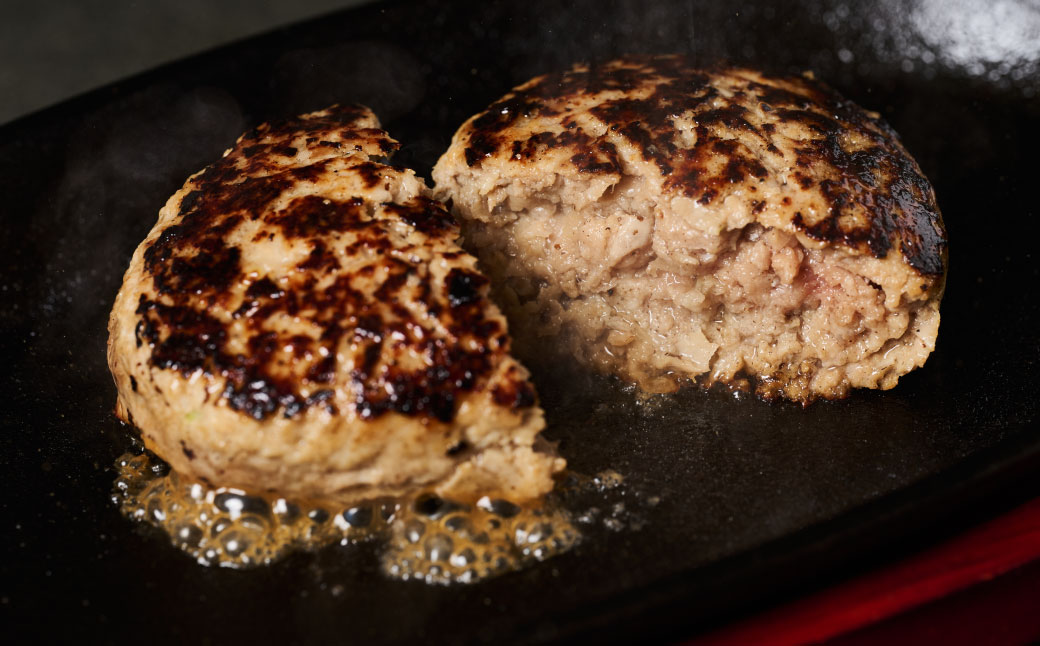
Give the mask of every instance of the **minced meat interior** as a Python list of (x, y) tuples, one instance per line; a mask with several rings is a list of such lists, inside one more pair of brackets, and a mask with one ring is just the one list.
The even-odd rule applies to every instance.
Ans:
[(478, 254), (509, 317), (521, 352), (553, 346), (653, 393), (673, 391), (686, 380), (740, 385), (750, 376), (758, 394), (802, 401), (845, 396), (851, 387), (892, 388), (903, 374), (923, 364), (936, 343), (945, 263), (945, 235), (931, 189), (894, 134), (881, 121), (806, 78), (769, 78), (746, 70), (702, 72), (685, 68), (680, 58), (618, 60), (601, 67), (578, 66), (565, 74), (535, 78), (466, 123), (434, 171), (438, 195), (452, 200), (468, 246)]

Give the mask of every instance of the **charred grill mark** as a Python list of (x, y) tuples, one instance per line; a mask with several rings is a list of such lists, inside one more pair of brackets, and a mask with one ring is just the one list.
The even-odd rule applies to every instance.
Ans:
[(366, 390), (355, 404), (362, 418), (369, 419), (378, 417), (388, 412), (394, 412), (406, 415), (427, 415), (443, 422), (449, 422), (454, 416), (456, 397), (454, 389), (431, 387), (433, 381), (428, 375), (424, 375), (423, 384), (418, 384), (413, 380), (414, 376), (389, 378), (388, 385), (393, 395), (383, 397)]
[[(940, 276), (945, 270), (946, 236), (931, 187), (889, 126), (874, 113), (869, 114), (825, 85), (806, 77), (764, 76), (739, 70), (697, 70), (679, 56), (636, 56), (600, 65), (579, 65), (566, 72), (541, 76), (517, 88), (470, 123), (465, 159), (471, 167), (492, 156), (507, 153), (512, 161), (522, 163), (539, 158), (544, 151), (561, 148), (571, 151), (568, 162), (581, 173), (621, 173), (622, 164), (614, 143), (622, 139), (646, 161), (651, 162), (665, 178), (664, 189), (707, 204), (723, 198), (748, 178), (767, 179), (771, 168), (795, 170), (789, 177), (803, 190), (820, 196), (828, 208), (823, 218), (810, 224), (800, 215), (794, 224), (814, 238), (848, 246), (882, 259), (896, 246), (909, 265), (924, 276)], [(583, 110), (607, 127), (603, 135), (590, 134), (583, 129)], [(677, 121), (694, 124), (695, 141), (681, 141)], [(776, 145), (789, 140), (795, 153), (793, 159)], [(563, 133), (555, 133), (549, 117), (558, 116)], [(754, 201), (752, 208), (760, 213), (765, 204)], [(590, 107), (570, 108), (571, 99)], [(539, 131), (535, 123), (550, 127)]]
[(775, 112), (779, 119), (785, 121), (789, 121), (803, 125), (818, 133), (826, 135), (826, 134), (839, 131), (843, 128), (838, 122), (822, 114), (806, 109), (797, 110), (789, 109), (779, 109)]
[(477, 273), (455, 268), (450, 271), (446, 279), (446, 287), (450, 306), (454, 309), (477, 302), (482, 299), (482, 291), (488, 283), (488, 279)]
[[(390, 411), (408, 415), (429, 415), (443, 422), (452, 420), (458, 396), (473, 389), (481, 378), (490, 371), (493, 359), (486, 345), (479, 345), (476, 351), (463, 349), (460, 343), (447, 342), (443, 339), (428, 337), (420, 343), (428, 362), (426, 366), (416, 371), (409, 372), (392, 365), (383, 365), (377, 379), (355, 377), (360, 392), (355, 405), (364, 418), (373, 418)], [(475, 339), (480, 339), (479, 326), (467, 321), (454, 328), (465, 330)]]
[(748, 89), (755, 93), (759, 100), (763, 102), (763, 109), (771, 110), (775, 108), (793, 108), (805, 110), (811, 106), (813, 102), (806, 94), (797, 93), (787, 89), (755, 82), (749, 82)]
[(663, 175), (670, 175), (673, 169), (671, 160), (676, 148), (670, 142), (658, 141), (638, 122), (632, 122), (618, 129), (618, 132), (624, 136), (638, 147), (642, 156), (645, 160), (654, 162), (658, 167)]
[(313, 382), (318, 383), (332, 383), (335, 377), (336, 371), (336, 360), (334, 351), (329, 351), (329, 355), (310, 366), (306, 373), (308, 379)]
[(405, 262), (394, 259), (390, 259), (391, 263), (387, 276), (382, 283), (376, 290), (373, 295), (377, 299), (387, 302), (392, 309), (394, 305), (393, 299), (402, 292), (402, 288), (406, 283), (410, 275), (421, 272), (424, 274), (423, 268), (413, 266)]
[(725, 168), (722, 174), (722, 178), (730, 183), (735, 183), (743, 181), (749, 175), (759, 179), (764, 179), (768, 174), (767, 169), (756, 159), (752, 157), (741, 158), (739, 157), (733, 157), (728, 160)]
[(341, 264), (334, 254), (328, 250), (325, 244), (319, 240), (312, 241), (312, 249), (307, 258), (307, 259), (297, 264), (297, 268), (304, 271), (314, 271), (320, 273), (326, 273), (334, 271), (340, 268)]
[(361, 127), (361, 123), (369, 114), (365, 108), (355, 105), (332, 106), (319, 114), (260, 125), (239, 139), (233, 152), (207, 168), (199, 179), (215, 182), (229, 182), (241, 175), (264, 175), (281, 172), (304, 146), (312, 150), (328, 149), (339, 151), (346, 141), (351, 141), (355, 150), (361, 151), (367, 147), (376, 147), (385, 155), (397, 150), (398, 144), (383, 131), (376, 128)]
[(363, 119), (368, 113), (367, 108), (354, 104), (331, 106), (319, 114), (309, 115), (306, 119), (292, 118), (264, 124), (252, 130), (239, 141), (238, 146), (244, 150), (251, 146), (263, 144), (288, 147), (288, 142), (302, 138), (309, 144), (313, 141), (328, 141), (338, 139), (359, 138), (360, 134), (368, 138), (383, 140), (388, 138), (383, 131), (371, 128), (357, 128), (354, 123)]
[(493, 155), (499, 148), (501, 144), (500, 132), (521, 118), (528, 118), (535, 114), (541, 113), (543, 102), (532, 97), (524, 97), (519, 96), (508, 96), (489, 107), (487, 111), (475, 120), (472, 125), (473, 129), (465, 154), (467, 165), (474, 166), (480, 161)]
[(907, 155), (894, 153), (891, 141), (859, 150), (848, 150), (842, 145), (839, 132), (831, 132), (798, 154), (809, 165), (823, 166), (824, 172), (835, 177), (820, 181), (819, 188), (830, 208), (828, 216), (809, 226), (802, 217), (797, 217), (794, 224), (813, 238), (831, 242), (840, 242), (852, 248), (866, 248), (875, 257), (884, 258), (898, 240), (902, 255), (911, 267), (924, 276), (941, 276), (944, 271), (946, 242), (937, 205), (930, 185), (917, 166)]
[(374, 162), (367, 161), (356, 165), (353, 167), (361, 176), (367, 188), (371, 188), (379, 184), (382, 179), (382, 171), (386, 168), (383, 164), (378, 164)]
[(536, 395), (532, 386), (525, 380), (518, 379), (515, 375), (511, 375), (512, 379), (496, 387), (492, 393), (494, 401), (499, 405), (513, 409), (532, 407), (536, 402)]
[[(469, 139), (464, 154), (467, 165), (473, 166), (498, 152), (506, 142), (501, 133), (518, 121), (536, 116), (553, 116), (561, 113), (551, 105), (556, 97), (577, 94), (593, 95), (612, 90), (630, 92), (645, 82), (646, 75), (655, 71), (663, 73), (670, 72), (676, 77), (680, 77), (683, 71), (680, 62), (673, 57), (643, 58), (631, 61), (642, 61), (642, 66), (611, 68), (604, 66), (592, 66), (539, 77), (520, 87), (492, 105), (471, 123)], [(652, 62), (656, 63), (656, 70), (646, 67)], [(573, 123), (564, 127), (573, 128)]]
[(273, 312), (278, 306), (273, 303), (285, 298), (285, 291), (265, 276), (245, 290), (245, 297), (237, 310), (232, 315), (235, 319), (250, 315), (255, 316), (260, 316)]
[(198, 190), (192, 190), (183, 197), (179, 209), (179, 215), (183, 216), (189, 212), (195, 210), (198, 200), (202, 196), (202, 192)]
[(563, 146), (575, 144), (584, 145), (588, 143), (588, 137), (581, 133), (580, 141), (573, 132), (565, 132), (558, 135), (551, 132), (542, 132), (531, 135), (525, 142), (514, 142), (512, 160), (533, 159), (541, 150), (558, 146)]
[(384, 155), (389, 155), (398, 149), (399, 145), (397, 142), (391, 140), (384, 136), (380, 138), (379, 145)]
[(580, 152), (571, 157), (571, 162), (583, 173), (604, 173), (621, 175), (622, 171), (620, 159), (615, 145), (607, 141), (598, 141), (594, 147)]
[(226, 335), (223, 324), (208, 314), (186, 306), (170, 306), (153, 300), (143, 299), (136, 312), (142, 319), (141, 337), (152, 350), (150, 361), (157, 368), (179, 370), (185, 377), (199, 370), (214, 372), (214, 367), (225, 363), (221, 354)]
[[(930, 186), (925, 178), (917, 170), (908, 164), (901, 167), (890, 189), (892, 198), (899, 208), (900, 217), (897, 225), (903, 254), (911, 265), (922, 274), (932, 276), (942, 276), (945, 270), (946, 246), (946, 238)], [(922, 201), (922, 195), (928, 196)]]
[(754, 133), (758, 131), (745, 118), (748, 109), (738, 105), (729, 105), (724, 107), (707, 110), (696, 114), (693, 119), (700, 126), (724, 126), (732, 130), (743, 130)]
[[(712, 136), (707, 126), (699, 125), (696, 129), (697, 139), (693, 146), (682, 151), (679, 166), (665, 182), (665, 189), (696, 199), (698, 203), (706, 205), (729, 190), (727, 186), (744, 181), (747, 177), (764, 178), (768, 176), (768, 171), (755, 155), (750, 152), (744, 144), (734, 139), (719, 139)], [(719, 160), (725, 160), (719, 169)]]
[(286, 417), (290, 417), (302, 409), (301, 400), (298, 395), (288, 391), (285, 385), (273, 379), (257, 379), (253, 380), (239, 379), (233, 379), (229, 377), (225, 389), (222, 394), (232, 409), (248, 415), (258, 421), (262, 421), (274, 413), (280, 408), (284, 409)]
[(745, 146), (734, 140), (716, 140), (712, 146), (715, 151), (725, 156), (727, 161), (721, 172), (715, 178), (715, 184), (727, 183), (737, 183), (743, 181), (746, 177), (751, 176), (760, 179), (767, 177), (768, 171), (758, 159), (748, 151)]
[[(229, 407), (260, 421), (279, 412), (290, 418), (318, 405), (335, 412), (336, 392), (344, 392), (358, 414), (369, 419), (389, 412), (451, 421), (459, 397), (485, 381), (506, 350), (492, 340), (503, 332), (501, 323), (491, 315), (484, 291), (486, 280), (478, 274), (456, 273), (443, 288), (429, 286), (430, 241), (445, 242), (444, 260), (457, 261), (465, 256), (446, 244), (457, 236), (457, 224), (442, 204), (421, 196), (402, 204), (373, 204), (358, 198), (338, 200), (312, 195), (295, 198), (278, 211), (273, 208), (285, 191), (303, 182), (328, 181), (330, 159), (299, 167), (272, 165), (272, 155), (290, 155), (288, 142), (300, 141), (335, 149), (356, 140), (375, 141), (388, 153), (397, 145), (379, 130), (358, 128), (340, 119), (358, 119), (365, 113), (346, 106), (334, 115), (261, 127), (242, 139), (231, 153), (192, 179), (179, 207), (179, 217), (146, 248), (143, 261), (158, 293), (141, 297), (137, 307), (136, 343), (150, 347), (150, 365), (189, 376), (200, 372), (225, 379), (222, 395)], [(228, 238), (246, 221), (261, 228), (251, 237), (258, 245), (280, 236), (287, 242), (308, 245), (311, 253), (287, 276), (243, 274), (242, 251)], [(392, 167), (366, 162), (350, 166), (371, 186), (386, 181)], [(301, 322), (291, 333), (270, 322), (289, 318)], [(342, 369), (336, 357), (355, 352), (353, 367)], [(398, 219), (422, 235), (416, 238), (402, 231)], [(358, 268), (346, 273), (347, 261)]]
[[(891, 244), (888, 238), (880, 234), (881, 228), (850, 227), (843, 224), (838, 218), (832, 217), (823, 218), (813, 225), (807, 224), (801, 212), (797, 212), (792, 220), (795, 226), (814, 239), (833, 243), (838, 242), (852, 248), (858, 248), (865, 245), (877, 257), (882, 257), (887, 254)], [(839, 200), (833, 204), (842, 205)]]
[[(418, 231), (428, 235), (443, 235), (457, 231), (458, 226), (451, 214), (443, 204), (434, 200), (422, 196), (403, 204), (386, 203), (382, 205), (384, 209), (400, 218)], [(444, 256), (449, 259), (454, 259), (459, 255), (449, 253)]]
[(169, 263), (170, 272), (154, 276), (159, 293), (167, 293), (175, 291), (194, 293), (200, 293), (211, 287), (228, 287), (240, 271), (241, 250), (237, 247), (226, 245), (210, 239), (197, 243), (195, 255), (190, 257), (173, 257)]
[(511, 159), (517, 161), (527, 161), (538, 159), (545, 150), (564, 148), (578, 151), (571, 156), (571, 161), (581, 173), (621, 173), (621, 166), (616, 147), (611, 142), (602, 140), (596, 141), (583, 131), (575, 129), (567, 129), (558, 133), (546, 131), (534, 134), (524, 141), (513, 141), (511, 151)]
[(294, 157), (298, 152), (296, 148), (291, 146), (276, 143), (267, 145), (261, 144), (256, 144), (242, 148), (241, 152), (246, 157), (253, 157), (264, 154), (271, 155), (278, 155), (288, 157)]
[(372, 378), (379, 362), (381, 355), (384, 338), (381, 334), (373, 333), (368, 335), (362, 355), (362, 360), (359, 365), (354, 369), (353, 376), (356, 381), (363, 384)]
[[(280, 175), (266, 177), (248, 178), (234, 184), (205, 181), (205, 174), (197, 183), (200, 187), (187, 195), (192, 196), (190, 208), (181, 207), (181, 216), (179, 222), (166, 228), (146, 250), (144, 256), (146, 269), (155, 277), (159, 288), (176, 289), (186, 276), (178, 276), (177, 271), (167, 262), (193, 250), (219, 256), (225, 246), (224, 236), (242, 220), (244, 213), (258, 212), (280, 195), (291, 183), (291, 179)], [(190, 264), (182, 269), (190, 272), (194, 266)]]
[(340, 202), (313, 195), (295, 198), (285, 209), (264, 216), (264, 221), (280, 228), (282, 235), (289, 239), (308, 238), (332, 231), (342, 232), (357, 227), (364, 221), (363, 200), (356, 198)]

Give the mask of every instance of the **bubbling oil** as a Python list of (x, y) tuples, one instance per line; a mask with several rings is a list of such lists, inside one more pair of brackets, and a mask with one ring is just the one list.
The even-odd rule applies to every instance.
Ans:
[(391, 578), (441, 584), (471, 583), (523, 567), (569, 550), (581, 538), (567, 511), (552, 496), (534, 505), (521, 507), (506, 501), (483, 498), (470, 506), (425, 493), (399, 498), (380, 498), (344, 508), (265, 495), (254, 495), (242, 490), (223, 487), (213, 488), (185, 478), (147, 452), (140, 454), (126, 453), (118, 459), (113, 498), (127, 517), (159, 527), (169, 535), (173, 544), (204, 565), (239, 568), (269, 564), (293, 550), (314, 550), (337, 542), (345, 546), (364, 541), (383, 540), (382, 569)]

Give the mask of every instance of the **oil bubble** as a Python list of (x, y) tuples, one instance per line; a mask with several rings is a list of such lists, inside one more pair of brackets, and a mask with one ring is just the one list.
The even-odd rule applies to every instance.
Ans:
[(371, 524), (373, 515), (371, 506), (359, 506), (347, 509), (342, 515), (347, 524), (351, 527), (360, 528), (367, 527)]
[[(592, 477), (568, 475), (564, 485), (544, 500), (523, 506), (504, 500), (483, 497), (471, 504), (447, 499), (426, 491), (400, 498), (376, 498), (343, 507), (320, 501), (294, 500), (228, 488), (216, 488), (184, 478), (147, 452), (138, 455), (126, 454), (119, 458), (112, 496), (126, 517), (158, 526), (167, 532), (173, 545), (192, 556), (199, 564), (236, 568), (268, 564), (292, 550), (313, 549), (339, 544), (349, 548), (358, 542), (379, 539), (381, 570), (390, 578), (434, 584), (471, 583), (530, 565), (572, 549), (582, 539), (576, 525), (605, 527), (609, 530), (638, 529), (642, 523), (621, 500), (623, 477), (610, 469)], [(574, 502), (590, 495), (598, 501), (596, 505)], [(573, 514), (567, 507), (581, 506)]]

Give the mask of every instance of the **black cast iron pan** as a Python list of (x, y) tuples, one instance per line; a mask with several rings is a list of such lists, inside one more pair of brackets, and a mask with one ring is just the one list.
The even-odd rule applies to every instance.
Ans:
[[(967, 3), (921, 2), (912, 3), (708, 3), (396, 2), (340, 13), (214, 51), (100, 90), (0, 128), (0, 350), (3, 358), (2, 455), (4, 542), (0, 604), (6, 634), (22, 638), (72, 637), (88, 641), (304, 642), (326, 640), (368, 643), (563, 641), (594, 637), (613, 643), (648, 637), (674, 639), (882, 563), (1040, 493), (1040, 432), (1036, 429), (1040, 344), (1035, 237), (1040, 65), (1038, 10), (1029, 2), (1007, 3), (995, 19)], [(462, 120), (532, 74), (628, 52), (685, 52), (706, 63), (722, 58), (781, 71), (811, 70), (861, 104), (886, 115), (933, 182), (950, 232), (951, 263), (938, 348), (925, 368), (907, 376), (894, 391), (854, 393), (847, 401), (796, 407), (691, 390), (654, 409), (640, 407), (611, 381), (535, 365), (552, 437), (575, 470), (591, 474), (610, 467), (625, 475), (629, 506), (646, 522), (617, 531), (592, 525), (578, 549), (532, 568), (479, 584), (446, 588), (390, 581), (379, 574), (373, 546), (298, 554), (266, 569), (235, 571), (198, 567), (157, 532), (127, 522), (109, 500), (114, 460), (128, 445), (128, 433), (111, 414), (115, 394), (104, 360), (106, 316), (132, 250), (152, 225), (160, 206), (188, 175), (216, 158), (238, 133), (262, 121), (350, 100), (370, 104), (404, 148), (397, 160), (426, 174)], [(639, 504), (649, 493), (662, 498), (656, 508)]]

